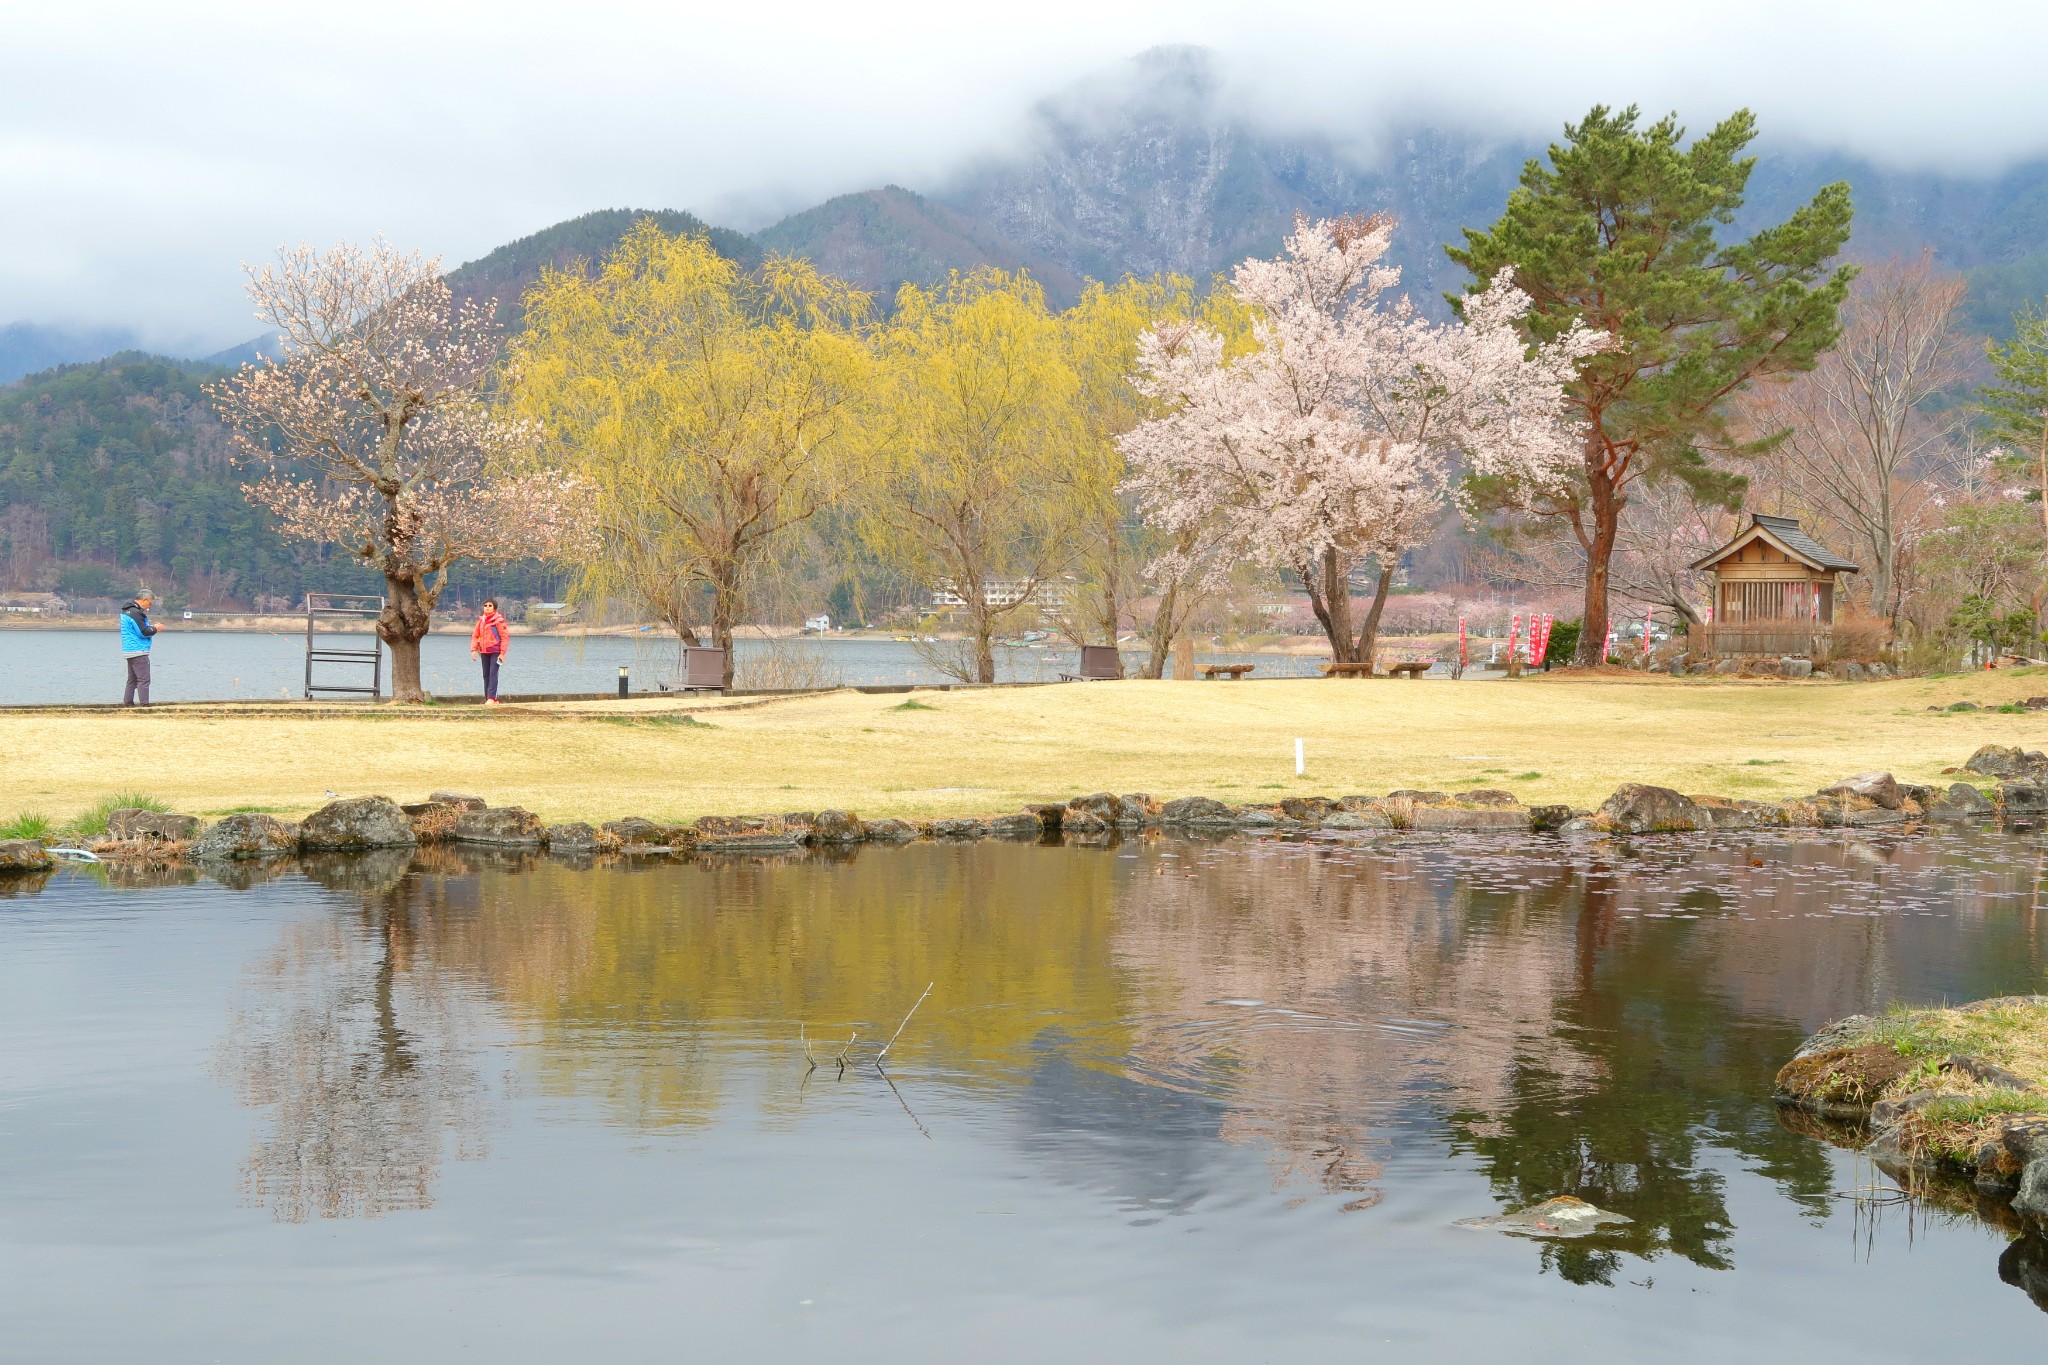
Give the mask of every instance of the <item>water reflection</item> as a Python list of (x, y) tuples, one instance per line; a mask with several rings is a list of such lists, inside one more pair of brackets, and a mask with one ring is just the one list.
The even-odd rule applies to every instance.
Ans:
[(303, 868), (309, 880), (361, 896), (359, 913), (289, 925), (276, 949), (255, 965), (222, 1051), (222, 1063), (244, 1103), (264, 1111), (265, 1120), (240, 1168), (240, 1193), (284, 1222), (371, 1216), (430, 1207), (441, 1162), (451, 1147), (457, 1160), (485, 1155), (489, 1104), (474, 1052), (483, 1004), (449, 966), (435, 943), (445, 918), (436, 880), (411, 873), (408, 856), (388, 850), (352, 857), (309, 859)]
[[(979, 1141), (950, 1104), (922, 1118), (920, 1096), (977, 1102), (1046, 1180), (1109, 1198), (1136, 1223), (1192, 1212), (1237, 1180), (1219, 1149), (1260, 1152), (1280, 1208), (1320, 1202), (1372, 1219), (1394, 1180), (1424, 1154), (1477, 1174), (1500, 1210), (1570, 1193), (1634, 1220), (1595, 1239), (1528, 1246), (1537, 1267), (1576, 1284), (1617, 1284), (1633, 1264), (1672, 1256), (1709, 1271), (1735, 1267), (1742, 1255), (1726, 1172), (1751, 1172), (1813, 1224), (1829, 1219), (1836, 1171), (1825, 1144), (1769, 1105), (1770, 1077), (1804, 1034), (1825, 1019), (1892, 1000), (1958, 999), (2036, 987), (2045, 955), (2035, 902), (2039, 847), (1990, 836), (1854, 836), (1575, 845), (1521, 841), (1341, 845), (1145, 840), (1084, 849), (991, 843), (836, 851), (829, 857), (567, 864), (529, 854), (440, 849), (305, 861), (301, 870), (347, 908), (289, 929), (258, 969), (224, 1051), (244, 1097), (267, 1121), (244, 1167), (245, 1192), (288, 1221), (428, 1207), (444, 1154), (480, 1156), (494, 1118), (480, 1057), (489, 1037), (515, 1049), (523, 1083), (544, 1100), (590, 1104), (605, 1122), (644, 1134), (699, 1132), (740, 1118), (773, 1129), (835, 1120), (806, 1081), (797, 1032), (878, 1045), (929, 980), (934, 993), (892, 1053), (910, 1137)], [(1999, 1271), (2039, 1300), (2043, 1264), (2037, 1237), (2014, 1243)]]

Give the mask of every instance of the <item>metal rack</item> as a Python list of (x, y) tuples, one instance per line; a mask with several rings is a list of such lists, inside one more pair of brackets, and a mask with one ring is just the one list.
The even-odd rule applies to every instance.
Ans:
[[(381, 698), (381, 645), (373, 629), (367, 649), (346, 649), (315, 641), (316, 621), (369, 621), (373, 626), (387, 603), (382, 596), (351, 594), (308, 593), (306, 597), (306, 642), (305, 697), (310, 700), (316, 692), (366, 694), (374, 698)], [(348, 667), (370, 666), (370, 686), (315, 681), (315, 663)]]

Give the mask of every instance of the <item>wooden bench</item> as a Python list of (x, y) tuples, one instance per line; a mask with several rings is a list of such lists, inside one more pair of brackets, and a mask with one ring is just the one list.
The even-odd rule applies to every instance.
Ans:
[(1205, 680), (1213, 680), (1220, 677), (1229, 680), (1238, 680), (1255, 670), (1256, 664), (1213, 664), (1204, 666), (1200, 670)]
[[(1320, 666), (1325, 677), (1376, 677), (1374, 664), (1369, 662), (1333, 662)], [(1385, 669), (1386, 676), (1407, 679), (1419, 678), (1433, 666), (1433, 661), (1423, 660), (1409, 660), (1391, 664)]]

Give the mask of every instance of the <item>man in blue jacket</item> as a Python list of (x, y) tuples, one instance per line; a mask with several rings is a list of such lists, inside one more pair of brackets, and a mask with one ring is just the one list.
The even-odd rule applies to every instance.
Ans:
[(127, 678), (123, 698), (123, 706), (149, 705), (152, 637), (161, 629), (150, 622), (148, 613), (154, 601), (152, 592), (144, 590), (123, 608), (119, 619), (122, 652), (127, 664)]

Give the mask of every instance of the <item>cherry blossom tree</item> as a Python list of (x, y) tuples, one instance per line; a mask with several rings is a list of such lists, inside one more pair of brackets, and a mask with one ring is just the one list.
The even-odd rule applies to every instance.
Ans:
[[(1252, 350), (1232, 357), (1218, 335), (1190, 322), (1163, 322), (1141, 339), (1134, 384), (1170, 409), (1121, 438), (1146, 517), (1174, 544), (1206, 525), (1222, 528), (1212, 574), (1245, 560), (1291, 568), (1301, 579), (1337, 662), (1371, 662), (1388, 591), (1400, 556), (1425, 538), (1442, 513), (1456, 459), (1482, 478), (1510, 475), (1537, 485), (1566, 478), (1579, 452), (1560, 387), (1603, 342), (1602, 334), (1578, 327), (1532, 349), (1516, 329), (1530, 303), (1502, 271), (1486, 289), (1464, 299), (1461, 322), (1432, 323), (1403, 298), (1388, 300), (1400, 272), (1382, 262), (1392, 234), (1392, 219), (1377, 215), (1314, 221), (1299, 217), (1278, 258), (1247, 260), (1234, 271), (1229, 289), (1254, 315)], [(1377, 564), (1376, 592), (1364, 622), (1352, 627), (1349, 578), (1368, 560)], [(1183, 569), (1169, 552), (1157, 569), (1168, 574)]]
[(244, 494), (273, 513), (284, 536), (337, 545), (383, 575), (387, 597), (376, 631), (392, 651), (393, 698), (403, 703), (427, 699), (420, 680), (420, 646), (452, 565), (460, 561), (501, 562), (571, 553), (588, 533), (589, 485), (534, 459), (539, 428), (495, 413), (489, 392), (499, 352), (492, 303), (455, 302), (435, 260), (400, 252), (380, 240), (366, 248), (344, 244), (323, 253), (305, 246), (281, 252), (277, 264), (247, 270), (256, 314), (279, 335), (281, 352), (210, 386), (209, 394), (235, 434), (242, 463), (262, 471)]

